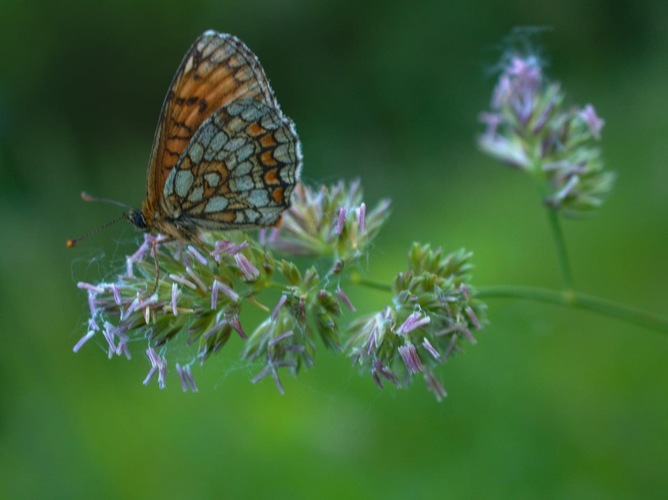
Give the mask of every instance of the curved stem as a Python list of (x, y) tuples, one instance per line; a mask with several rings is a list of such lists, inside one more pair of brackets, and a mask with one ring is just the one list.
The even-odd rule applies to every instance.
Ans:
[[(571, 290), (561, 291), (529, 286), (512, 286), (490, 286), (476, 287), (475, 297), (480, 299), (495, 298), (511, 298), (535, 301), (566, 307), (571, 307), (592, 312), (651, 330), (668, 334), (668, 318), (663, 317), (592, 295), (578, 292)], [(391, 292), (392, 288), (390, 284), (375, 281), (363, 278), (360, 274), (356, 273), (351, 276), (351, 283), (386, 292)]]
[(596, 313), (659, 332), (668, 334), (668, 319), (621, 304), (588, 294), (571, 291), (564, 292), (541, 288), (518, 286), (490, 286), (477, 288), (476, 298), (513, 298), (537, 301), (568, 307), (573, 307)]
[(393, 287), (389, 284), (363, 278), (359, 272), (354, 272), (350, 275), (349, 279), (351, 283), (364, 286), (373, 289), (386, 292), (391, 292)]
[(547, 209), (548, 217), (553, 235), (560, 264), (563, 282), (565, 289), (570, 292), (574, 290), (574, 284), (573, 275), (562, 229), (557, 211), (548, 207)]

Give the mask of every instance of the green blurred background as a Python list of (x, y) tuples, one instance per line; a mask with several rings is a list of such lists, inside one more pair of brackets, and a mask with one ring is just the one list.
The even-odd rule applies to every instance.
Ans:
[[(603, 144), (606, 161), (620, 176), (615, 191), (597, 217), (564, 225), (578, 284), (584, 290), (666, 315), (668, 291), (668, 1), (550, 0), (389, 2), (284, 0), (269, 2), (177, 1), (63, 2), (1, 0), (0, 5), (0, 226), (6, 240), (0, 251), (0, 497), (13, 498), (202, 498), (223, 497), (322, 498), (598, 498), (663, 497), (668, 487), (668, 338), (591, 314), (525, 302), (489, 301), (491, 325), (479, 334), (479, 344), (451, 360), (440, 372), (450, 396), (439, 405), (419, 381), (407, 390), (377, 390), (369, 376), (359, 376), (346, 359), (320, 351), (315, 368), (294, 379), (285, 375), (286, 396), (279, 396), (270, 380), (253, 386), (248, 380), (258, 371), (238, 362), (240, 343), (236, 338), (220, 356), (193, 370), (200, 393), (183, 393), (172, 370), (166, 391), (140, 384), (149, 368), (139, 345), (132, 360), (107, 359), (101, 341), (91, 342), (76, 356), (71, 348), (84, 332), (86, 298), (75, 282), (109, 277), (141, 237), (121, 223), (68, 251), (63, 242), (117, 215), (116, 208), (80, 202), (81, 189), (136, 205), (143, 199), (147, 159), (162, 98), (185, 51), (200, 32), (209, 28), (238, 35), (260, 56), (284, 111), (297, 123), (305, 154), (304, 180), (313, 184), (361, 176), (370, 203), (389, 195), (393, 200), (393, 215), (370, 258), (369, 273), (386, 281), (405, 265), (405, 252), (413, 240), (475, 251), (475, 284), (559, 285), (558, 267), (546, 222), (531, 182), (476, 152), (477, 114), (487, 106), (493, 82), (489, 71), (500, 53), (501, 40), (518, 24), (549, 27), (539, 39), (550, 62), (548, 73), (561, 80), (572, 103), (593, 103), (606, 121)], [(379, 292), (349, 290), (360, 311), (380, 307), (388, 298)]]

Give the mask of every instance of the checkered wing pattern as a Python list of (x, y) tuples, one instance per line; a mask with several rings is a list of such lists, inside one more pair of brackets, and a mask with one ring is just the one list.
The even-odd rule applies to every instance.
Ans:
[(198, 229), (245, 229), (272, 225), (279, 222), (281, 212), (289, 206), (290, 195), (298, 179), (301, 166), (300, 143), (293, 124), (281, 111), (258, 59), (246, 45), (234, 36), (207, 31), (198, 38), (187, 52), (173, 80), (163, 105), (152, 149), (147, 179), (147, 197), (141, 209), (145, 229), (183, 239), (192, 239)]
[(260, 101), (248, 99), (240, 99), (218, 110), (198, 128), (176, 166), (170, 172), (163, 189), (163, 210), (177, 219), (185, 229), (192, 231), (197, 228), (210, 229), (244, 229), (274, 225), (278, 222), (281, 212), (288, 207), (291, 194), (297, 180), (299, 159), (298, 142), (293, 124), (277, 110)]

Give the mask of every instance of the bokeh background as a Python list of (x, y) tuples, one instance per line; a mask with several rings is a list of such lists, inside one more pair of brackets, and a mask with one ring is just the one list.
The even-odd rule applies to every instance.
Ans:
[[(559, 286), (558, 267), (547, 224), (530, 181), (483, 156), (474, 148), (478, 113), (487, 106), (493, 82), (490, 71), (501, 52), (503, 38), (517, 25), (546, 26), (539, 40), (550, 63), (547, 73), (562, 82), (572, 103), (593, 103), (606, 121), (603, 146), (607, 163), (619, 173), (616, 189), (598, 216), (564, 224), (579, 289), (668, 315), (668, 3), (661, 0), (408, 1), (176, 1), (64, 2), (1, 0), (0, 5), (0, 226), (4, 239), (0, 251), (0, 498), (208, 498), (219, 497), (324, 498), (660, 498), (668, 487), (668, 337), (591, 314), (527, 302), (489, 300), (491, 325), (479, 334), (479, 343), (441, 369), (450, 396), (439, 405), (419, 380), (409, 389), (378, 391), (369, 376), (359, 376), (348, 360), (320, 350), (315, 368), (295, 379), (283, 376), (287, 394), (280, 397), (271, 382), (249, 383), (256, 370), (239, 363), (240, 340), (234, 339), (221, 355), (194, 370), (200, 393), (183, 393), (173, 371), (165, 391), (141, 384), (149, 366), (137, 345), (133, 360), (107, 359), (101, 342), (91, 342), (76, 356), (71, 348), (84, 332), (86, 297), (75, 282), (109, 277), (140, 238), (129, 225), (119, 224), (67, 251), (63, 242), (117, 215), (115, 207), (82, 203), (78, 192), (85, 190), (136, 205), (143, 199), (147, 159), (162, 99), (184, 52), (199, 33), (210, 28), (238, 35), (259, 55), (283, 108), (296, 121), (305, 153), (304, 180), (314, 184), (361, 176), (369, 204), (387, 195), (393, 199), (393, 215), (369, 259), (369, 275), (386, 281), (405, 266), (405, 252), (413, 240), (475, 251), (475, 283)], [(388, 297), (379, 292), (349, 290), (360, 311), (380, 307)]]

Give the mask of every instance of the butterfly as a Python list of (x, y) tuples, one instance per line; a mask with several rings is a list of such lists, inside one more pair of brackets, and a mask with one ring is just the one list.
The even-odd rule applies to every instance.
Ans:
[[(146, 198), (140, 209), (134, 209), (124, 215), (138, 228), (146, 232), (164, 234), (168, 239), (197, 241), (199, 230), (228, 230), (262, 228), (280, 224), (282, 212), (289, 207), (291, 195), (299, 180), (302, 163), (301, 145), (293, 122), (283, 114), (257, 57), (238, 37), (209, 30), (198, 37), (185, 55), (174, 77), (162, 107), (151, 151), (147, 176)], [(67, 246), (73, 246), (77, 240), (69, 240)]]

